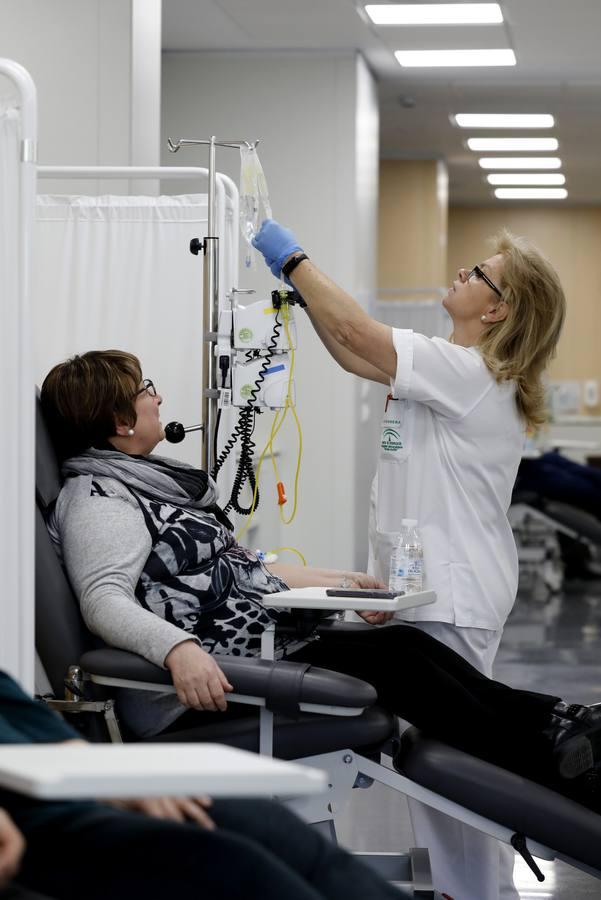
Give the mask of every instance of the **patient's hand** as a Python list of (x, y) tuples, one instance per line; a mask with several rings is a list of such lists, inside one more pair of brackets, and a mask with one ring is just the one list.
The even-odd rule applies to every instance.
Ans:
[(388, 611), (364, 611), (356, 613), (365, 621), (371, 625), (380, 625), (390, 621), (393, 617), (395, 613)]
[[(373, 576), (359, 572), (351, 572), (346, 575), (346, 579), (351, 582), (351, 585), (360, 588), (387, 590), (387, 586), (380, 580)], [(370, 611), (357, 612), (359, 616), (370, 625), (380, 625), (392, 620), (394, 613), (386, 611)]]
[(351, 582), (351, 587), (356, 587), (366, 589), (376, 589), (387, 590), (388, 586), (374, 576), (361, 572), (349, 572), (345, 574), (345, 580)]
[(4, 810), (0, 809), (0, 890), (17, 874), (20, 861), (25, 849), (25, 841), (21, 833)]
[(184, 706), (199, 710), (225, 711), (227, 707), (225, 693), (235, 690), (212, 656), (205, 651), (195, 641), (187, 640), (177, 645), (170, 651), (165, 660), (165, 665), (171, 673), (179, 701)]
[(122, 809), (140, 812), (149, 817), (181, 822), (192, 821), (207, 830), (214, 830), (216, 826), (206, 811), (212, 804), (211, 798), (207, 797), (174, 798), (169, 797), (157, 797), (153, 798), (147, 798), (124, 800), (117, 799), (108, 801), (112, 806)]

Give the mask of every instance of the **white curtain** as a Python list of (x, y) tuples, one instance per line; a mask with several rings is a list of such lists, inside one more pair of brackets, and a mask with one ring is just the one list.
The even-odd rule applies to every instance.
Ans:
[[(0, 370), (2, 381), (0, 392), (0, 417), (3, 427), (0, 455), (0, 496), (2, 500), (2, 515), (0, 519), (0, 570), (2, 574), (2, 590), (0, 594), (0, 669), (10, 672), (28, 689), (32, 686), (33, 662), (33, 427), (29, 409), (23, 408), (23, 398), (28, 396), (33, 408), (33, 393), (23, 381), (27, 374), (28, 313), (25, 292), (26, 288), (20, 247), (26, 215), (23, 205), (22, 183), (25, 177), (20, 160), (22, 129), (20, 112), (13, 95), (0, 96)], [(0, 78), (0, 89), (4, 89), (7, 80)]]
[[(86, 350), (116, 348), (134, 352), (142, 361), (143, 377), (152, 379), (163, 397), (162, 422), (176, 419), (187, 425), (201, 422), (202, 300), (202, 253), (195, 257), (188, 251), (191, 237), (203, 239), (207, 232), (207, 203), (205, 195), (155, 197), (133, 196), (39, 196), (37, 207), (37, 263), (33, 281), (34, 342), (36, 380), (40, 383), (53, 364)], [(161, 445), (158, 451), (200, 465), (201, 432), (189, 435), (181, 445)], [(221, 241), (221, 294), (231, 288), (223, 274), (229, 267), (222, 265), (238, 222), (233, 221), (232, 209), (228, 204), (218, 217), (226, 239)]]

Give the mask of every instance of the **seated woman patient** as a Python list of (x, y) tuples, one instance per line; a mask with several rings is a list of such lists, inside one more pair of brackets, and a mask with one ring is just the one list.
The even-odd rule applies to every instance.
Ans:
[[(266, 565), (234, 539), (230, 523), (217, 504), (217, 487), (205, 472), (151, 453), (164, 436), (159, 414), (162, 398), (151, 381), (143, 379), (139, 360), (128, 352), (94, 350), (53, 367), (42, 387), (42, 407), (61, 461), (65, 482), (48, 522), (89, 628), (111, 646), (129, 650), (170, 671), (178, 694), (122, 700), (121, 716), (140, 735), (156, 734), (172, 725), (185, 709), (224, 711), (227, 693), (234, 690), (217, 663), (219, 655), (259, 656), (261, 632), (283, 614), (269, 606), (269, 593), (308, 585), (373, 587), (375, 579), (363, 574), (280, 565)], [(601, 761), (601, 708), (566, 704), (557, 697), (515, 690), (485, 677), (452, 650), (412, 625), (396, 624), (386, 628), (374, 628), (301, 640), (276, 636), (276, 656), (344, 672), (372, 683), (382, 706), (436, 738), (587, 802), (581, 779)], [(369, 625), (381, 624), (390, 617), (384, 613), (363, 613)]]

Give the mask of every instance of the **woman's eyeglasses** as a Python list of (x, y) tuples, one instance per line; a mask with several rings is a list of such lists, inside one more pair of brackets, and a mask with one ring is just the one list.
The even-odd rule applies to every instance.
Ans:
[(155, 397), (157, 395), (157, 391), (155, 386), (152, 380), (148, 379), (144, 379), (142, 382), (143, 386), (134, 394), (134, 398), (140, 395), (145, 392), (149, 394), (151, 397)]
[(493, 282), (482, 270), (477, 264), (469, 273), (467, 277), (468, 282), (472, 277), (476, 277), (482, 280), (502, 299), (502, 292)]

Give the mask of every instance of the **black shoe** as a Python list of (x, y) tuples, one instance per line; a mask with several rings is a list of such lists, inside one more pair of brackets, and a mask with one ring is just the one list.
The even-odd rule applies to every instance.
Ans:
[(601, 704), (592, 707), (573, 704), (551, 718), (551, 725), (543, 732), (553, 744), (553, 752), (561, 778), (572, 779), (590, 770), (601, 761)]

